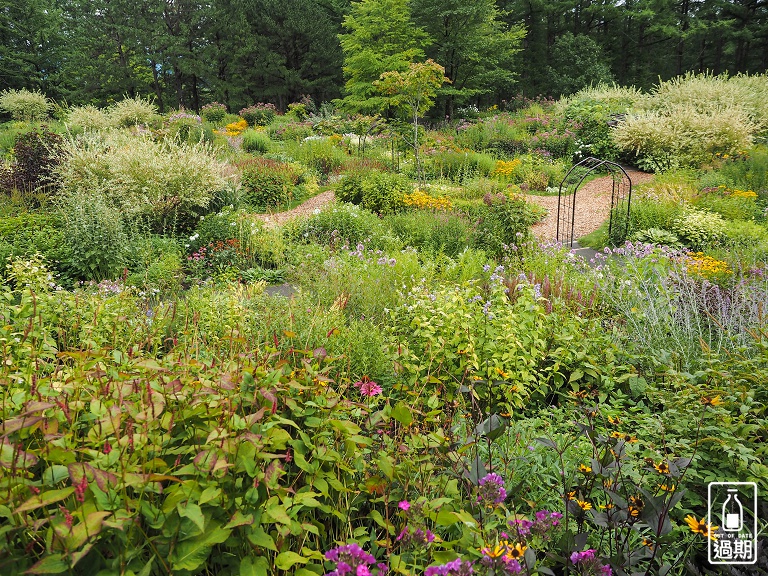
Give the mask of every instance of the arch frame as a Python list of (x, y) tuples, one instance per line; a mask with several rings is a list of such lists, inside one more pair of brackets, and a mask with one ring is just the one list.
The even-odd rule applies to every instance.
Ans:
[(632, 181), (626, 170), (618, 163), (593, 157), (587, 157), (576, 164), (569, 170), (560, 185), (558, 193), (558, 200), (556, 241), (573, 248), (576, 207), (576, 195), (578, 190), (589, 175), (599, 170), (607, 169), (612, 177), (611, 206), (609, 221), (609, 239), (613, 232), (615, 207), (626, 199), (627, 211), (624, 234), (626, 236), (631, 206), (632, 186)]

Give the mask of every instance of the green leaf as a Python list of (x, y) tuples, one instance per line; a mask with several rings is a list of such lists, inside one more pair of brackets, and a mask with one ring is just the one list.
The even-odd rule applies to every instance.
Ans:
[(288, 551), (279, 553), (275, 560), (275, 566), (282, 570), (288, 570), (296, 564), (306, 564), (308, 560), (299, 554), (291, 551)]
[(204, 532), (205, 522), (205, 517), (199, 505), (189, 502), (185, 504), (181, 503), (177, 504), (177, 510), (180, 516), (184, 518), (188, 518), (190, 520), (199, 528), (200, 532)]
[(402, 425), (408, 427), (413, 421), (412, 413), (410, 408), (404, 401), (399, 401), (394, 407), (391, 412), (391, 416)]
[(382, 473), (390, 480), (392, 480), (394, 476), (394, 467), (388, 455), (382, 452), (377, 459), (377, 463)]
[(267, 576), (269, 565), (267, 558), (262, 556), (263, 557), (247, 558), (243, 558), (240, 563), (239, 572), (239, 576)]
[(251, 544), (273, 551), (278, 552), (273, 539), (261, 526), (252, 526), (250, 533), (246, 536)]
[(33, 496), (17, 508), (13, 513), (16, 514), (33, 510), (58, 502), (67, 498), (75, 491), (74, 487), (68, 487), (63, 489), (47, 491), (38, 495)]
[(63, 556), (60, 554), (52, 554), (45, 557), (23, 573), (26, 574), (57, 574), (65, 572), (69, 569), (69, 564), (63, 560)]
[(214, 486), (210, 486), (204, 490), (201, 495), (198, 503), (200, 506), (218, 498), (221, 493), (222, 492), (220, 488)]
[(229, 536), (232, 531), (223, 529), (220, 525), (208, 528), (206, 533), (201, 534), (195, 538), (178, 543), (171, 560), (171, 565), (174, 570), (196, 570), (205, 563), (214, 545), (224, 542)]
[(254, 518), (253, 514), (244, 515), (240, 510), (236, 510), (231, 519), (224, 529), (229, 529), (242, 526), (248, 525), (252, 525), (254, 522)]

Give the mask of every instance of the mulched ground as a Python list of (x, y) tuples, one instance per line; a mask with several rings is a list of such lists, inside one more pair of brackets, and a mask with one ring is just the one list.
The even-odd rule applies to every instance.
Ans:
[[(603, 222), (608, 218), (610, 211), (612, 176), (606, 176), (592, 180), (577, 190), (576, 197), (576, 208), (574, 232), (574, 238), (579, 238), (598, 229)], [(552, 241), (556, 240), (558, 196), (543, 196), (527, 195), (526, 200), (537, 204), (547, 209), (548, 213), (545, 219), (533, 226), (532, 230), (536, 238), (540, 241)], [(654, 175), (635, 170), (627, 169), (627, 173), (631, 180), (633, 186), (649, 181)]]

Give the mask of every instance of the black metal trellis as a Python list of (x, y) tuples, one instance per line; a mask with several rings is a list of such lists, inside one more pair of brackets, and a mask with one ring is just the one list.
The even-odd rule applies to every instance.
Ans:
[(626, 236), (630, 210), (632, 186), (631, 179), (625, 170), (617, 163), (592, 157), (588, 157), (577, 163), (570, 169), (561, 183), (558, 196), (557, 227), (556, 240), (569, 247), (573, 247), (576, 204), (576, 192), (586, 178), (592, 173), (599, 170), (607, 170), (612, 177), (611, 210), (609, 224), (609, 238), (611, 238), (614, 224), (614, 208), (626, 199), (627, 217), (624, 222), (623, 236)]

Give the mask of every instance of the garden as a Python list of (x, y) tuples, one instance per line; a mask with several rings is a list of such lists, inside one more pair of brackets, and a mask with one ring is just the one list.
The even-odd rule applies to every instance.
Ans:
[[(0, 228), (0, 574), (166, 575), (271, 575), (644, 575), (765, 573), (768, 466), (768, 88), (765, 76), (689, 75), (658, 83), (649, 93), (609, 84), (591, 87), (559, 100), (514, 98), (489, 108), (457, 107), (455, 118), (425, 123), (437, 64), (427, 62), (377, 84), (392, 106), (390, 115), (345, 114), (333, 105), (305, 98), (282, 109), (261, 101), (236, 111), (216, 102), (161, 114), (151, 100), (126, 97), (105, 108), (56, 103), (37, 91), (5, 90), (0, 97)], [(597, 252), (587, 259), (546, 232), (560, 183), (573, 165), (589, 155), (630, 165), (648, 174), (632, 190), (631, 205), (614, 206), (613, 227), (600, 217), (579, 241)], [(708, 483), (756, 482), (759, 532), (756, 566), (722, 573), (707, 562), (708, 543), (719, 537), (707, 514)]]

